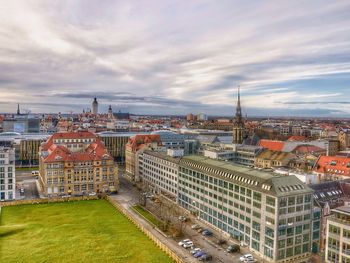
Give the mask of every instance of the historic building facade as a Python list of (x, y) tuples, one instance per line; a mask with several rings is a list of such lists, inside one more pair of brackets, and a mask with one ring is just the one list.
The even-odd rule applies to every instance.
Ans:
[(65, 133), (56, 133), (49, 138), (47, 142), (40, 147), (39, 172), (39, 180), (44, 194), (49, 196), (70, 195), (86, 195), (92, 193), (106, 193), (118, 191), (118, 179), (117, 170), (114, 164), (113, 158), (108, 152), (101, 139), (92, 133), (88, 132), (67, 132)]

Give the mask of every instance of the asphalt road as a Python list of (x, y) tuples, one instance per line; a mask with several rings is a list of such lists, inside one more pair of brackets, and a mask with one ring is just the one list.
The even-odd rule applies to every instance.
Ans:
[[(16, 171), (16, 199), (34, 199), (39, 198), (39, 193), (37, 187), (37, 180), (36, 178), (32, 176), (31, 171)], [(24, 189), (24, 193), (20, 193), (20, 192), (21, 187), (22, 188)]]
[[(189, 223), (184, 229), (184, 236), (182, 239), (190, 238), (194, 243), (195, 247), (199, 247), (207, 253), (213, 256), (213, 260), (209, 262), (218, 263), (227, 263), (240, 262), (239, 257), (244, 253), (228, 253), (224, 250), (227, 248), (228, 244), (221, 247), (215, 244), (217, 237), (212, 237), (208, 238), (203, 236), (195, 231), (191, 229), (191, 225), (198, 222)], [(118, 195), (113, 196), (114, 199), (120, 203), (130, 211), (130, 206), (138, 203), (139, 199), (139, 192), (127, 179), (120, 175), (119, 179), (120, 185), (120, 189)], [(200, 262), (190, 255), (189, 249), (187, 250), (181, 247), (177, 243), (181, 240), (179, 239), (174, 239), (170, 237), (167, 238), (161, 237), (163, 242), (166, 242), (167, 245), (187, 262)], [(157, 204), (154, 203), (147, 199), (147, 206), (152, 212), (156, 213), (157, 209)], [(147, 222), (143, 222), (144, 224), (149, 225)], [(245, 253), (249, 253), (249, 251), (244, 251)], [(200, 225), (205, 226), (201, 222)], [(138, 220), (142, 223), (143, 220)]]

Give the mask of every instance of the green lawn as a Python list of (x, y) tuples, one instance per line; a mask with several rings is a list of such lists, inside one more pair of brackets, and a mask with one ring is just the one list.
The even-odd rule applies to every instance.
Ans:
[(140, 214), (145, 218), (152, 224), (158, 227), (160, 227), (162, 224), (163, 223), (154, 216), (142, 207), (138, 205), (136, 205), (132, 207), (133, 209), (134, 210)]
[(34, 166), (32, 167), (16, 167), (16, 171), (35, 171), (39, 169), (39, 168), (38, 166)]
[(97, 262), (101, 263), (108, 262), (145, 263), (165, 263), (173, 261), (139, 230), (109, 203), (104, 200), (83, 201), (4, 207), (3, 206), (0, 221), (0, 262), (38, 262), (43, 263), (68, 262), (72, 263), (79, 262)]

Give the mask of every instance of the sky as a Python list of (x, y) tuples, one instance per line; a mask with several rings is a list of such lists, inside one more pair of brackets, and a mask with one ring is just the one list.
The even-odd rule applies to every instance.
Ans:
[(315, 116), (350, 117), (350, 1), (309, 0), (305, 1), (237, 1), (233, 0), (207, 1), (158, 1), (60, 0), (34, 1), (0, 0), (0, 112), (15, 112), (19, 102), (23, 111), (40, 112), (78, 112), (91, 107), (92, 98), (97, 97), (102, 113), (111, 105), (114, 111), (127, 111), (137, 114), (170, 114), (205, 113), (209, 115), (233, 115), (235, 110), (237, 87), (240, 86), (243, 112), (249, 116)]

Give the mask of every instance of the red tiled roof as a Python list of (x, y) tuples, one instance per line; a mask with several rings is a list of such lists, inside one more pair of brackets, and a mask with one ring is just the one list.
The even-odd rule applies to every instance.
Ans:
[(259, 145), (263, 147), (264, 148), (274, 151), (282, 151), (282, 150), (284, 146), (284, 142), (282, 141), (276, 141), (272, 140), (262, 139), (261, 141), (260, 139)]
[(316, 172), (326, 174), (334, 174), (344, 176), (350, 176), (350, 158), (346, 157), (332, 156), (322, 156), (318, 159), (317, 164), (315, 170)]
[(293, 151), (293, 152), (302, 153), (314, 153), (325, 152), (326, 150), (319, 147), (313, 145), (309, 145), (305, 144), (306, 145), (300, 145), (295, 147)]
[(158, 146), (162, 145), (161, 138), (159, 134), (148, 134), (146, 135), (137, 135), (129, 139), (128, 144), (127, 142), (126, 147), (131, 148), (134, 150), (137, 150), (141, 148), (145, 144), (153, 143), (157, 143)]
[(92, 138), (96, 138), (96, 134), (95, 136), (93, 133), (86, 131), (81, 131), (77, 132), (59, 132), (52, 135), (52, 138), (55, 139), (73, 139)]
[(305, 141), (306, 139), (306, 137), (304, 136), (303, 136), (294, 135), (290, 137), (289, 136), (288, 141)]
[[(42, 147), (42, 151), (47, 151), (48, 155), (44, 158), (44, 162), (69, 161), (89, 161), (107, 159), (113, 159), (109, 154), (101, 139), (97, 137), (92, 133), (83, 131), (85, 132), (76, 132), (56, 133), (50, 137), (46, 143)], [(77, 138), (95, 138), (94, 142), (93, 142), (82, 152), (72, 152), (63, 145), (58, 145), (53, 143), (54, 138), (76, 139)]]

